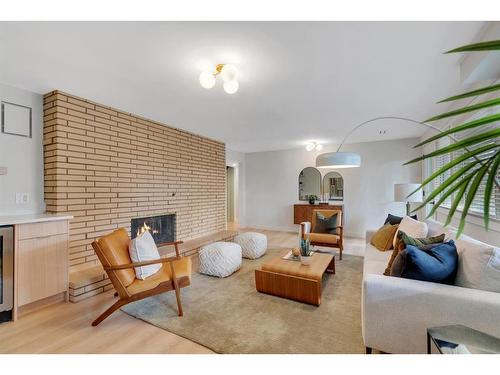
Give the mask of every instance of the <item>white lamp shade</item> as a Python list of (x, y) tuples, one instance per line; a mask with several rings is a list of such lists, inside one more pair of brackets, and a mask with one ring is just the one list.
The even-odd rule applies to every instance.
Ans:
[(226, 64), (222, 69), (221, 74), (221, 76), (224, 82), (226, 82), (236, 80), (237, 76), (237, 70), (235, 66), (230, 64)]
[(394, 184), (394, 200), (397, 202), (423, 202), (423, 194), (422, 189), (420, 189), (411, 195), (410, 194), (419, 188), (420, 184), (416, 183), (406, 183), (402, 184)]
[(361, 157), (359, 154), (347, 152), (333, 152), (329, 153), (325, 153), (317, 156), (316, 161), (316, 167), (321, 168), (347, 168), (360, 167), (361, 163)]
[(234, 80), (230, 81), (224, 82), (223, 86), (224, 90), (227, 94), (233, 94), (237, 92), (239, 88), (239, 84), (238, 81)]
[(199, 77), (199, 81), (201, 86), (206, 89), (210, 89), (213, 88), (216, 82), (215, 77), (211, 72), (205, 71), (201, 73)]

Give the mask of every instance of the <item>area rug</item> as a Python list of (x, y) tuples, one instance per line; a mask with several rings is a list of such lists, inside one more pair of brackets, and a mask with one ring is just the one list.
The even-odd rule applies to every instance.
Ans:
[(269, 249), (264, 257), (257, 260), (243, 260), (242, 268), (228, 278), (221, 279), (193, 273), (191, 286), (181, 289), (184, 317), (178, 317), (175, 294), (171, 292), (132, 303), (121, 309), (128, 314), (156, 326), (200, 344), (219, 353), (363, 353), (364, 349), (361, 333), (361, 318), (360, 313), (362, 268), (363, 258), (345, 254), (342, 261), (336, 260), (336, 275), (325, 274), (323, 282), (322, 304), (318, 307), (257, 292), (255, 288), (254, 271), (263, 262), (282, 253), (284, 249)]

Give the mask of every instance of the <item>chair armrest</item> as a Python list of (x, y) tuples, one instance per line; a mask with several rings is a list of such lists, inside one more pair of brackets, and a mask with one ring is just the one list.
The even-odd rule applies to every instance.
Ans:
[(160, 258), (158, 259), (152, 260), (132, 263), (112, 266), (103, 266), (104, 270), (109, 271), (119, 270), (138, 267), (143, 266), (154, 264), (171, 262), (182, 259), (182, 258), (177, 256), (175, 257)]

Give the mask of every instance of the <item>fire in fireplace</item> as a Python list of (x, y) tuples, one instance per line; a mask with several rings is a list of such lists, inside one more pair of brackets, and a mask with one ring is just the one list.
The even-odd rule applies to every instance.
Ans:
[(166, 214), (168, 215), (163, 215), (148, 217), (135, 218), (131, 219), (131, 236), (133, 239), (146, 231), (150, 232), (156, 244), (158, 244), (175, 241), (176, 223), (176, 214)]

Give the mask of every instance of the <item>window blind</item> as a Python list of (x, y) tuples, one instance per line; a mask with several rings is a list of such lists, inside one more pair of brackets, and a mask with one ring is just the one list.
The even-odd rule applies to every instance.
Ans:
[[(487, 177), (485, 176), (480, 185), (469, 210), (470, 213), (475, 213), (482, 216), (484, 210), (484, 196)], [(500, 127), (500, 123), (493, 123), (488, 125), (453, 134), (458, 140)], [(500, 191), (495, 185), (490, 201), (490, 217), (500, 219)], [(465, 150), (460, 150), (446, 155), (442, 155), (435, 158), (434, 167), (433, 171), (443, 166), (452, 160), (457, 158), (464, 154)], [(441, 184), (455, 172), (459, 170), (467, 164), (475, 159), (468, 159), (454, 167), (434, 180), (433, 189)], [(478, 112), (466, 120), (471, 121), (485, 116), (500, 113), (500, 107), (494, 107)], [(500, 144), (499, 138), (492, 138), (467, 148), (473, 150), (491, 144)], [(480, 154), (476, 157), (480, 159), (485, 159), (495, 153), (499, 149), (495, 149)], [(443, 138), (437, 141), (436, 148), (440, 148), (447, 145), (451, 142), (448, 138)], [(454, 194), (441, 205), (444, 207), (449, 208), (454, 197)], [(458, 206), (458, 210), (463, 209), (464, 201), (465, 196)], [(479, 168), (481, 166), (477, 164), (472, 170)], [(500, 172), (497, 170), (497, 178), (500, 178)]]

